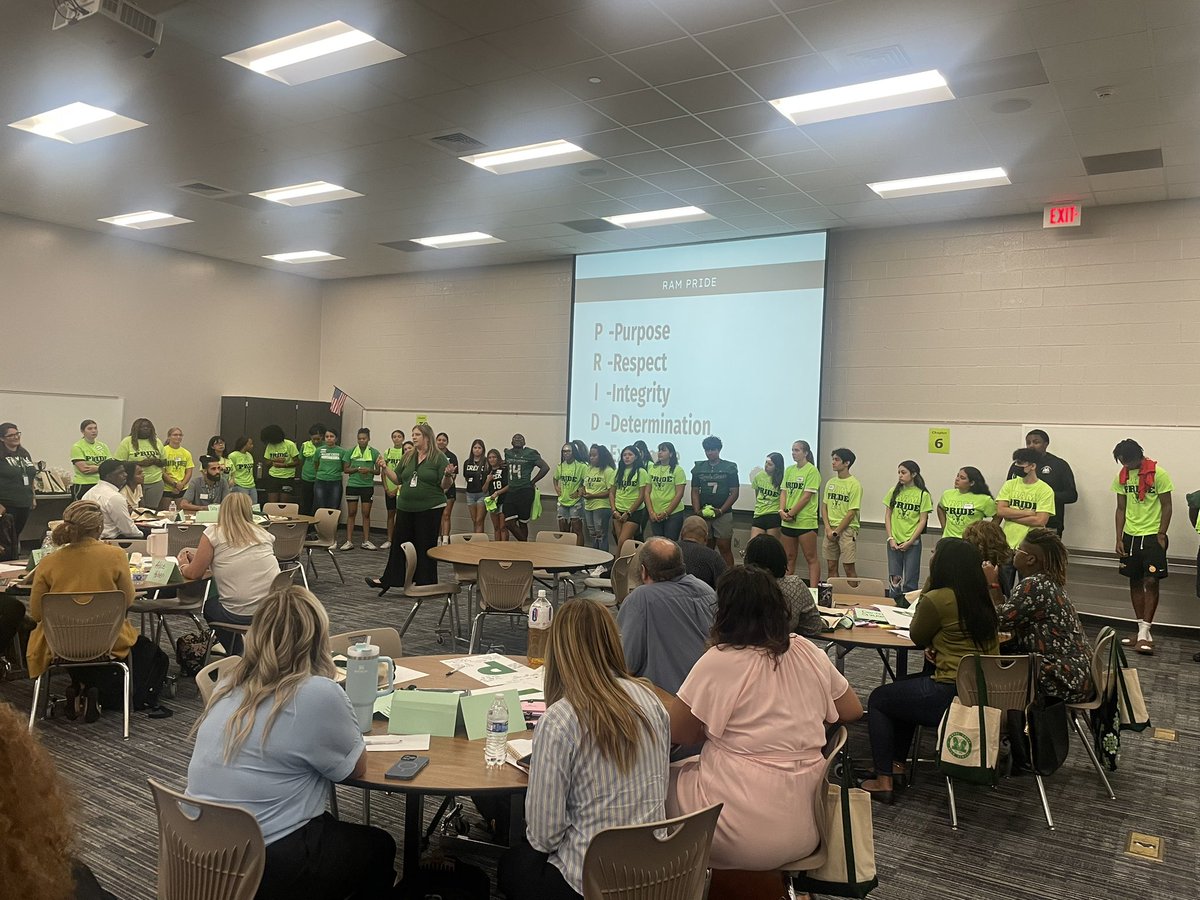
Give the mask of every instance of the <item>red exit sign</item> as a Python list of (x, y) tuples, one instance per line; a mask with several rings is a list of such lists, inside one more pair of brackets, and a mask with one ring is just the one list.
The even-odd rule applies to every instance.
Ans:
[(1048, 205), (1044, 207), (1043, 228), (1073, 227), (1081, 225), (1081, 206), (1077, 203), (1061, 204)]

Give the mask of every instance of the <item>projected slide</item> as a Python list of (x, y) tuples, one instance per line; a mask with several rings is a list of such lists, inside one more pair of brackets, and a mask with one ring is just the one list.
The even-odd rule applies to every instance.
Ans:
[(662, 441), (674, 443), (685, 471), (704, 456), (700, 442), (710, 433), (723, 440), (722, 458), (737, 462), (743, 487), (737, 507), (751, 508), (750, 473), (762, 467), (767, 452), (780, 452), (789, 466), (791, 442), (806, 439), (816, 448), (820, 389), (826, 236), (823, 232), (663, 248), (584, 255), (576, 258), (569, 417), (569, 437), (611, 446), (615, 457), (622, 447), (643, 439), (653, 450)]

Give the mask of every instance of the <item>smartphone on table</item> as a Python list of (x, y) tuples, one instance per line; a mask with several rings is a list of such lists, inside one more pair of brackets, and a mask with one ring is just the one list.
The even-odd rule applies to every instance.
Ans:
[(412, 780), (429, 762), (429, 757), (410, 754), (404, 754), (397, 763), (390, 768), (385, 774), (385, 778), (397, 780)]

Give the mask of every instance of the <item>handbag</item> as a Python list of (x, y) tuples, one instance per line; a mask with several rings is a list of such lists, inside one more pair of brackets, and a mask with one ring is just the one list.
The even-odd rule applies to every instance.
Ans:
[(868, 792), (854, 785), (852, 761), (847, 753), (843, 752), (841, 784), (827, 783), (823, 801), (824, 808), (826, 855), (825, 861), (819, 868), (795, 875), (794, 886), (810, 893), (855, 898), (865, 898), (878, 884), (873, 837), (871, 800)]
[(1026, 711), (1026, 729), (1031, 767), (1037, 775), (1048, 776), (1057, 771), (1064, 763), (1068, 755), (1070, 742), (1068, 709), (1062, 699), (1038, 696)]
[(1116, 676), (1116, 690), (1120, 729), (1138, 732), (1145, 730), (1151, 725), (1146, 703), (1137, 670), (1128, 666), (1123, 648), (1118, 640), (1114, 640), (1111, 668)]
[(35, 494), (61, 494), (68, 493), (69, 489), (63, 477), (56, 471), (46, 468), (42, 468), (35, 474), (33, 482), (33, 489)]
[(997, 784), (997, 766), (999, 758), (1001, 711), (988, 705), (986, 682), (978, 655), (974, 656), (977, 682), (977, 706), (965, 706), (956, 695), (938, 727), (939, 768), (946, 776), (973, 783), (992, 785)]

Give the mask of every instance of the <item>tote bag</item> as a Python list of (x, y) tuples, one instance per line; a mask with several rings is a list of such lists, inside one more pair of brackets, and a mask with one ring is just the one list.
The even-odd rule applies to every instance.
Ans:
[(968, 782), (992, 785), (998, 782), (996, 767), (998, 763), (1001, 711), (987, 705), (986, 683), (979, 657), (975, 656), (977, 687), (977, 706), (966, 706), (955, 696), (939, 728), (939, 768), (945, 775)]
[(1118, 640), (1114, 640), (1112, 666), (1116, 679), (1116, 689), (1120, 729), (1139, 732), (1151, 726), (1148, 711), (1137, 670), (1128, 666), (1123, 648)]
[(852, 777), (853, 767), (849, 754), (843, 754), (841, 784), (827, 783), (823, 803), (826, 824), (826, 860), (820, 868), (797, 875), (795, 886), (811, 893), (854, 898), (866, 897), (878, 884), (874, 851), (871, 800), (868, 792), (853, 785)]

